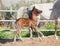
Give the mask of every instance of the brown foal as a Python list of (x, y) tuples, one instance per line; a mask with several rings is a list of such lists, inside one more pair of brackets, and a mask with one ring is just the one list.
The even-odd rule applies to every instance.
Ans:
[[(41, 13), (42, 13), (42, 11), (37, 9), (34, 7), (33, 7), (31, 15), (29, 18), (20, 18), (16, 20), (16, 24), (18, 29), (17, 29), (15, 33), (14, 42), (16, 41), (16, 35), (20, 36), (18, 35), (21, 34), (21, 30), (22, 28), (27, 26), (28, 28), (29, 26), (30, 33), (30, 37), (32, 37), (32, 33), (31, 35), (32, 31), (33, 28), (34, 30), (35, 31), (40, 35), (44, 36), (38, 29), (36, 25), (36, 20), (37, 22), (36, 17), (37, 15)], [(21, 37), (20, 38), (21, 40)]]

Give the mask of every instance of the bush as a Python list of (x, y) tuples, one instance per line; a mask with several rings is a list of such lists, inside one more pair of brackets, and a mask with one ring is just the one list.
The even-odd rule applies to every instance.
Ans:
[[(13, 39), (14, 37), (14, 33), (12, 32), (0, 32), (0, 39)], [(54, 31), (42, 31), (42, 32), (45, 36), (54, 35)], [(30, 36), (29, 32), (22, 32), (21, 35), (23, 37), (29, 37)], [(37, 33), (35, 32), (33, 32), (33, 37), (37, 37)], [(60, 31), (58, 31), (57, 34), (58, 35), (60, 36)]]
[(49, 29), (54, 29), (54, 22), (48, 22), (50, 23), (46, 23), (46, 28)]
[(0, 32), (0, 39), (9, 39), (13, 38), (13, 32)]

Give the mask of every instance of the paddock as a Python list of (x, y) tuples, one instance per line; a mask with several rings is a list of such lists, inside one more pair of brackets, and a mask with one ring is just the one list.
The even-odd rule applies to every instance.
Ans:
[[(13, 39), (0, 39), (0, 46), (60, 46), (60, 36), (58, 36), (58, 40), (57, 41), (54, 37), (54, 35), (50, 35), (48, 36), (44, 36), (46, 37), (41, 40), (40, 39), (36, 37), (36, 38), (31, 39), (28, 37), (21, 38), (24, 40), (22, 41), (21, 42), (18, 38), (17, 40), (14, 44), (13, 41)], [(15, 22), (17, 20), (0, 20), (1, 22), (5, 21), (3, 22)], [(42, 22), (54, 22), (56, 20), (39, 20)], [(13, 28), (13, 33), (15, 31)], [(7, 33), (10, 32), (9, 30)], [(60, 22), (60, 20), (57, 21)], [(24, 33), (26, 30), (24, 31), (23, 29)], [(48, 30), (51, 31), (52, 31), (52, 30)], [(4, 31), (0, 31), (3, 32), (4, 32)], [(45, 31), (45, 30), (44, 29), (44, 31)], [(54, 31), (55, 30), (53, 30), (53, 31)], [(59, 31), (60, 31), (60, 30), (59, 29)], [(6, 32), (7, 31), (5, 31), (5, 32)]]
[[(0, 18), (0, 19), (3, 19), (3, 20), (0, 20), (0, 22), (3, 22), (0, 24), (0, 46), (60, 46), (60, 20), (58, 19), (58, 29), (57, 29), (58, 40), (57, 39), (56, 40), (54, 35), (55, 32), (54, 32), (55, 31), (54, 28), (55, 28), (54, 26), (55, 26), (55, 20), (40, 20), (40, 22), (42, 22), (40, 26), (42, 26), (39, 29), (45, 36), (44, 38), (41, 37), (42, 38), (42, 40), (39, 39), (37, 36), (37, 34), (35, 32), (33, 32), (33, 39), (31, 39), (29, 37), (30, 34), (29, 34), (29, 30), (27, 29), (28, 27), (26, 27), (22, 29), (21, 37), (22, 36), (22, 41), (19, 40), (19, 39), (17, 38), (17, 41), (15, 43), (13, 42), (14, 32), (16, 31), (16, 28), (15, 28), (15, 21), (16, 21), (16, 17), (18, 17), (15, 15), (16, 17), (14, 18), (14, 16), (12, 16), (13, 17), (13, 19), (12, 18), (10, 18), (11, 20), (9, 20), (9, 17), (7, 17), (8, 20), (4, 20), (5, 18)], [(12, 10), (11, 8), (10, 10), (0, 10), (0, 12), (4, 13), (7, 12), (7, 15), (9, 15), (11, 13), (13, 15), (12, 13), (16, 13), (17, 12), (17, 10)], [(28, 4), (28, 7), (30, 4)], [(3, 16), (3, 17), (6, 17), (6, 16)], [(35, 1), (34, 3), (36, 3)], [(37, 2), (40, 3), (40, 2)], [(42, 2), (42, 1), (41, 1)], [(49, 1), (48, 2), (49, 2)], [(10, 2), (11, 3), (11, 2)], [(3, 14), (2, 14), (3, 15)], [(19, 16), (18, 16), (19, 17)], [(43, 23), (43, 24), (42, 24)], [(18, 37), (18, 36), (17, 37)]]
[(43, 39), (44, 40), (39, 40), (39, 38), (33, 38), (33, 40), (29, 38), (23, 38), (23, 41), (22, 42), (17, 40), (18, 41), (14, 43), (11, 41), (14, 41), (10, 39), (9, 41), (9, 39), (5, 40), (1, 41), (3, 40), (0, 40), (0, 46), (60, 46), (60, 36), (59, 38), (58, 36), (59, 40), (55, 40), (53, 34), (52, 36), (48, 36)]

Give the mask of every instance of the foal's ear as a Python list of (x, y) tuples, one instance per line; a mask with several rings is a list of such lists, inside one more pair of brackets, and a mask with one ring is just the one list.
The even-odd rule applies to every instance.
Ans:
[(35, 8), (35, 5), (32, 10), (32, 12)]
[(35, 9), (35, 6), (32, 8)]

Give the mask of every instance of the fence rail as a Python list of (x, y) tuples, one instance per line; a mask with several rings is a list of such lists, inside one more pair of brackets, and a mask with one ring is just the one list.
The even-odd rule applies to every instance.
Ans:
[[(40, 20), (40, 22), (54, 22), (55, 20)], [(0, 20), (0, 21), (4, 22), (2, 21), (7, 22), (15, 22), (17, 20)], [(56, 21), (60, 22), (60, 20), (58, 20)]]
[(0, 10), (0, 12), (17, 12), (17, 10)]
[[(0, 22), (15, 22), (16, 20), (0, 20)], [(40, 22), (55, 22), (55, 20), (40, 20)], [(54, 31), (54, 29), (47, 29), (47, 30), (42, 30), (42, 29), (40, 31)], [(3, 30), (3, 31), (0, 30), (0, 32), (3, 32), (6, 31), (6, 30)], [(16, 31), (16, 29), (11, 30), (13, 32), (13, 31)], [(22, 30), (22, 31), (26, 31), (26, 30)], [(60, 20), (57, 21), (60, 22)], [(60, 31), (60, 29), (57, 30)], [(9, 30), (7, 30), (9, 32)], [(28, 31), (28, 30), (27, 31)]]
[[(55, 20), (40, 20), (40, 22), (54, 22)], [(58, 20), (56, 21), (60, 22), (60, 20)]]
[(17, 20), (0, 20), (0, 22), (15, 22)]
[[(17, 20), (0, 20), (0, 22), (15, 22)], [(55, 20), (40, 20), (40, 22), (54, 22)], [(60, 20), (58, 20), (56, 21), (60, 22)]]

